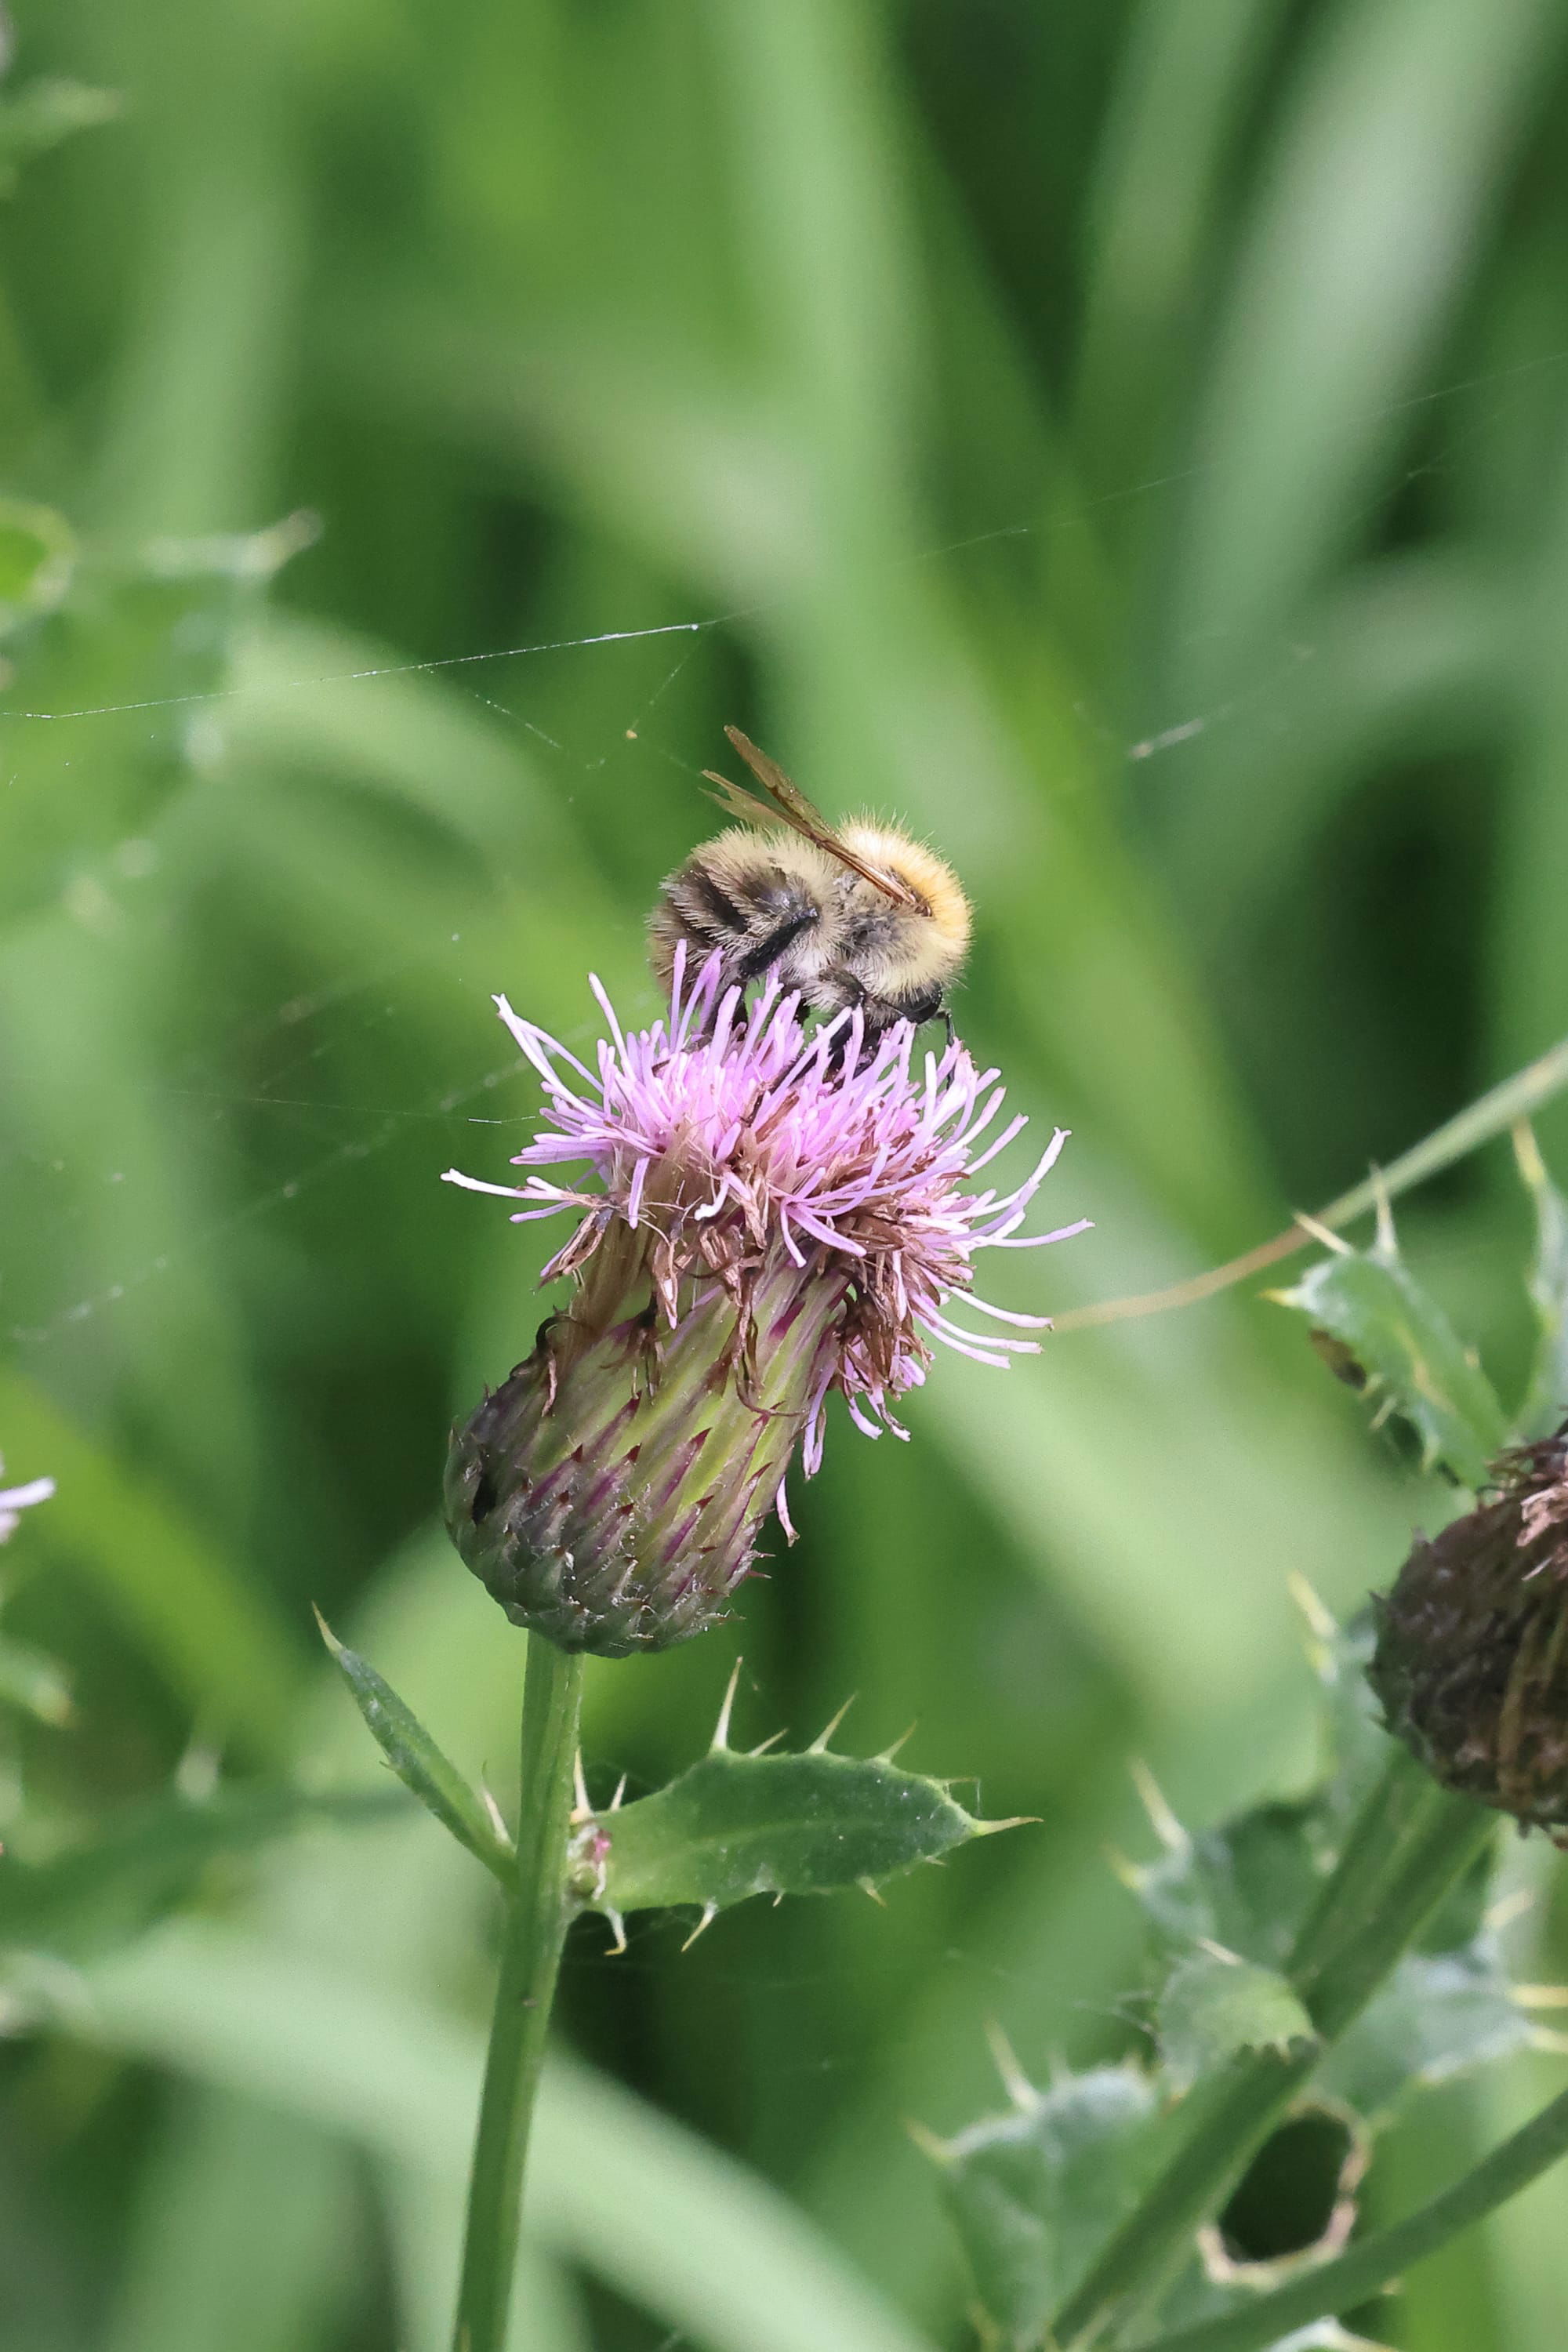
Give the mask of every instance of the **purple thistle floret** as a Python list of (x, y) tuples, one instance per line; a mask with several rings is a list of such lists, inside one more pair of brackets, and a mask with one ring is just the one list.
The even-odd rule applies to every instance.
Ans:
[[(1021, 1115), (1001, 1123), (1005, 1089), (956, 1042), (915, 1064), (916, 1032), (900, 1024), (868, 1045), (858, 1014), (808, 1031), (796, 999), (769, 982), (748, 1007), (712, 959), (689, 984), (678, 961), (670, 1018), (627, 1035), (596, 980), (592, 984), (612, 1034), (599, 1045), (597, 1075), (499, 998), (497, 1010), (545, 1086), (548, 1124), (513, 1163), (534, 1171), (512, 1187), (447, 1171), (447, 1181), (520, 1201), (515, 1223), (574, 1213), (580, 1223), (541, 1278), (574, 1277), (574, 1304), (458, 1440), (448, 1478), (449, 1517), (460, 1549), (514, 1615), (572, 1647), (653, 1647), (702, 1629), (751, 1564), (760, 1519), (775, 1501), (788, 1533), (783, 1478), (798, 1443), (807, 1476), (820, 1465), (827, 1397), (837, 1390), (863, 1432), (905, 1436), (892, 1402), (924, 1381), (935, 1341), (999, 1368), (1037, 1342), (963, 1328), (945, 1310), (955, 1293), (997, 1322), (1034, 1331), (1047, 1323), (974, 1298), (972, 1263), (981, 1249), (1040, 1246), (1084, 1230), (1087, 1218), (1039, 1235), (1018, 1230), (1067, 1137), (1059, 1129), (1027, 1179), (1010, 1192), (964, 1189), (1026, 1126)], [(580, 1611), (594, 1548), (612, 1535), (610, 1581)], [(585, 1164), (590, 1181), (561, 1185), (537, 1171)], [(493, 1526), (503, 1486), (508, 1496), (504, 1533)]]
[[(52, 1497), (55, 1492), (55, 1481), (50, 1477), (43, 1476), (18, 1486), (0, 1490), (0, 1543), (5, 1542), (16, 1529), (22, 1511)], [(0, 1474), (4, 1469), (4, 1461), (0, 1458)]]

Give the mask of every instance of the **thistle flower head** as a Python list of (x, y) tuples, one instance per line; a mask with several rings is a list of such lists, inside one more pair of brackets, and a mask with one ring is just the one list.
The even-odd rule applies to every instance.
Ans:
[[(449, 1181), (520, 1201), (514, 1222), (574, 1213), (580, 1222), (541, 1278), (574, 1277), (573, 1304), (458, 1439), (448, 1473), (448, 1517), (460, 1550), (514, 1615), (574, 1647), (658, 1647), (710, 1623), (754, 1556), (756, 1529), (775, 1499), (797, 1443), (807, 1475), (820, 1464), (827, 1399), (837, 1390), (862, 1431), (904, 1436), (893, 1403), (924, 1380), (936, 1342), (998, 1366), (1036, 1341), (967, 1329), (946, 1311), (955, 1294), (996, 1322), (1033, 1330), (1044, 1323), (973, 1297), (973, 1260), (982, 1249), (1040, 1245), (1084, 1229), (1086, 1219), (1040, 1235), (1020, 1234), (1030, 1202), (1067, 1139), (1059, 1129), (1025, 1182), (1007, 1192), (970, 1183), (1026, 1123), (1002, 1118), (1005, 1090), (956, 1043), (916, 1064), (915, 1032), (902, 1024), (869, 1044), (855, 1014), (811, 1033), (795, 999), (769, 983), (749, 1007), (711, 960), (689, 982), (678, 961), (670, 1018), (628, 1036), (595, 982), (609, 1031), (594, 1072), (498, 998), (498, 1011), (545, 1086), (546, 1125), (514, 1163), (531, 1171), (521, 1185), (499, 1185), (448, 1171)], [(566, 1164), (585, 1171), (565, 1185), (539, 1171)]]
[[(18, 1486), (0, 1490), (0, 1542), (5, 1541), (16, 1529), (22, 1511), (51, 1497), (56, 1490), (53, 1478), (43, 1476)], [(0, 1474), (4, 1469), (4, 1461), (0, 1458)]]
[(1507, 1454), (1494, 1465), (1496, 1485), (1488, 1497), (1434, 1538), (1417, 1539), (1391, 1592), (1375, 1601), (1379, 1638), (1369, 1675), (1390, 1727), (1440, 1780), (1521, 1820), (1561, 1832), (1568, 1825), (1568, 1423), (1553, 1436)]

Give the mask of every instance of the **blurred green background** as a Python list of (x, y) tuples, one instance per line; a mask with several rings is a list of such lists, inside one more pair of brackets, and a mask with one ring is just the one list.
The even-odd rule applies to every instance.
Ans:
[[(896, 810), (952, 856), (979, 915), (959, 1025), (1036, 1120), (1074, 1129), (1047, 1205), (1095, 1233), (992, 1274), (991, 1296), (1057, 1310), (1182, 1276), (1277, 1230), (1568, 1029), (1568, 26), (1554, 0), (31, 0), (0, 95), (5, 214), (0, 550), (0, 1443), (11, 1475), (60, 1482), (4, 1554), (4, 1637), (61, 1663), (72, 1719), (2, 1718), (5, 1837), (84, 1835), (126, 1801), (226, 1776), (381, 1786), (371, 1746), (313, 1643), (312, 1601), (504, 1791), (521, 1646), (432, 1524), (447, 1423), (526, 1349), (548, 1236), (435, 1181), (448, 1164), (500, 1179), (537, 1098), (493, 1020), (495, 990), (580, 1050), (597, 1033), (585, 973), (649, 1018), (640, 928), (657, 882), (706, 827), (696, 776), (740, 721), (830, 807)], [(689, 1920), (643, 1919), (616, 1960), (591, 1921), (572, 1940), (517, 2345), (530, 2352), (887, 2352), (968, 2343), (965, 2283), (907, 2118), (948, 2132), (1001, 2100), (984, 2031), (999, 2023), (1031, 2072), (1131, 2047), (1139, 1923), (1103, 1850), (1152, 1848), (1126, 1767), (1136, 1753), (1188, 1817), (1210, 1817), (1306, 1768), (1312, 1702), (1290, 1578), (1342, 1609), (1390, 1576), (1426, 1496), (1277, 1308), (1235, 1295), (1184, 1315), (1063, 1336), (1008, 1377), (941, 1360), (900, 1448), (836, 1427), (795, 1549), (742, 1594), (732, 1632), (589, 1675), (592, 1784), (648, 1787), (698, 1752), (740, 1654), (739, 1733), (809, 1738), (852, 1691), (854, 1742), (979, 1780), (984, 1809), (1040, 1819), (890, 1893), (737, 1912), (682, 1954)], [(443, 2342), (491, 1912), (480, 1872), (423, 1822), (310, 1832), (203, 1880), (173, 1930), (33, 1966), (6, 1993), (0, 2079), (0, 2341), (16, 2352), (435, 2352)], [(1415, 2275), (1386, 2327), (1415, 2352), (1557, 2352), (1568, 2269), (1558, 2182)], [(1408, 1204), (1406, 1245), (1506, 1384), (1521, 1363), (1519, 1191), (1500, 1147)], [(1380, 2154), (1368, 2198), (1385, 2215), (1449, 2175), (1561, 2070), (1542, 2057), (1432, 2101)], [(1517, 1931), (1526, 1975), (1568, 1966), (1548, 1898)], [(1568, 1175), (1568, 1122), (1545, 1118), (1547, 1158)]]

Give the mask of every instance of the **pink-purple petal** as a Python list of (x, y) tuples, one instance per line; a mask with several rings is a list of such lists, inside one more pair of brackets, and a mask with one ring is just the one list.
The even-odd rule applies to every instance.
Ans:
[[(651, 1169), (667, 1157), (683, 1171), (659, 1218), (662, 1305), (671, 1318), (680, 1310), (682, 1277), (775, 1247), (807, 1279), (836, 1265), (847, 1285), (845, 1318), (806, 1407), (803, 1460), (808, 1475), (820, 1458), (826, 1395), (837, 1386), (862, 1428), (893, 1427), (888, 1400), (924, 1381), (931, 1339), (994, 1366), (1037, 1349), (1033, 1339), (984, 1339), (948, 1320), (945, 1302), (968, 1295), (978, 1312), (1026, 1331), (1049, 1328), (1047, 1318), (991, 1306), (971, 1293), (973, 1257), (982, 1248), (1041, 1246), (1087, 1229), (1088, 1218), (1037, 1236), (1020, 1233), (1033, 1198), (1068, 1139), (1059, 1128), (1027, 1178), (1009, 1192), (967, 1186), (1028, 1124), (1016, 1114), (978, 1150), (1005, 1103), (997, 1070), (980, 1071), (958, 1044), (914, 1061), (916, 1033), (903, 1024), (868, 1042), (858, 1010), (807, 1033), (796, 1001), (770, 980), (747, 1006), (738, 987), (721, 988), (717, 958), (691, 977), (682, 950), (676, 959), (669, 1021), (627, 1034), (598, 980), (590, 982), (612, 1035), (599, 1044), (597, 1076), (498, 997), (498, 1011), (545, 1085), (545, 1125), (515, 1164), (586, 1163), (602, 1189), (591, 1195), (531, 1178), (526, 1187), (505, 1187), (448, 1171), (449, 1181), (529, 1202), (517, 1221), (587, 1209), (601, 1234), (616, 1217), (638, 1229)], [(584, 1080), (574, 1092), (560, 1065)]]

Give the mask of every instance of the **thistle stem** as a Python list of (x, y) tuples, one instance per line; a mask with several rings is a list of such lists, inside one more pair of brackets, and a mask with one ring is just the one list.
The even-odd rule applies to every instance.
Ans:
[(1507, 2201), (1568, 2151), (1568, 2093), (1563, 2093), (1454, 2185), (1405, 2220), (1370, 2236), (1336, 2259), (1230, 2315), (1144, 2342), (1135, 2352), (1262, 2352), (1319, 2319), (1354, 2308), (1405, 2271)]
[(565, 1866), (584, 1661), (535, 1634), (528, 1637), (521, 1733), (521, 1778), (514, 1880), (508, 1897), (499, 1978), (474, 2149), (453, 2352), (501, 2352), (519, 2233), (525, 2158), (563, 1944), (569, 1917)]
[(1049, 2341), (1063, 2347), (1086, 2347), (1147, 2316), (1190, 2255), (1196, 2226), (1219, 2208), (1335, 2038), (1360, 2014), (1447, 1891), (1474, 1862), (1495, 1829), (1496, 1816), (1468, 1800), (1440, 1790), (1411, 1759), (1397, 1753), (1354, 1822), (1321, 1897), (1300, 1932), (1285, 1971), (1312, 2021), (1315, 2038), (1287, 2049), (1244, 2052), (1184, 2103), (1176, 2145), (1164, 2167), (1053, 2321)]

